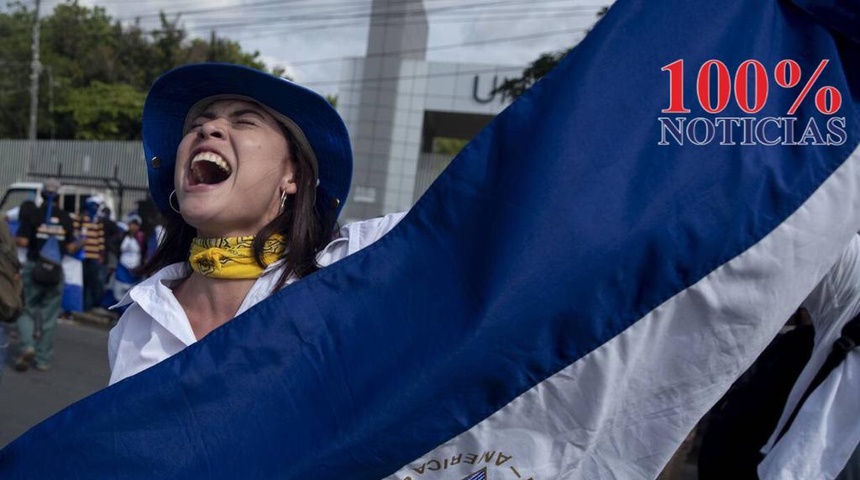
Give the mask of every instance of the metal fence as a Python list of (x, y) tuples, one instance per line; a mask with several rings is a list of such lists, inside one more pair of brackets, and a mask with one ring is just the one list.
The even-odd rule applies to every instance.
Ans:
[(65, 183), (101, 187), (109, 187), (115, 190), (121, 205), (120, 217), (136, 207), (136, 202), (146, 197), (146, 167), (141, 141), (86, 141), (64, 140), (39, 140), (32, 143), (26, 140), (0, 140), (0, 187), (3, 195), (11, 183), (18, 181), (40, 181), (51, 176), (59, 178)]

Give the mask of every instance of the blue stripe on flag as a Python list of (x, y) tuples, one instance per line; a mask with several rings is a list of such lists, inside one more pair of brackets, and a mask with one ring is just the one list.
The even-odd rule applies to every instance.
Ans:
[[(791, 5), (777, 0), (736, 2), (620, 0), (581, 45), (550, 75), (509, 108), (469, 144), (396, 229), (373, 246), (287, 288), (173, 358), (98, 393), (41, 424), (0, 452), (0, 472), (4, 478), (64, 477), (121, 478), (381, 478), (484, 419), (539, 383), (612, 339), (656, 307), (755, 245), (796, 211), (848, 157), (860, 139), (856, 102), (860, 66), (856, 50)], [(713, 57), (735, 67), (750, 57), (769, 67), (786, 58), (796, 59), (808, 73), (823, 57), (832, 60), (819, 82), (839, 89), (845, 97), (846, 139), (838, 146), (659, 146), (661, 109), (668, 107), (667, 76), (660, 68), (680, 58), (697, 67)], [(775, 88), (759, 116), (783, 117), (798, 92)], [(834, 232), (860, 228), (859, 212), (845, 207), (846, 216), (830, 224)], [(826, 120), (809, 100), (801, 104), (798, 117)], [(695, 82), (687, 81), (684, 98), (695, 99)], [(745, 116), (733, 102), (721, 115)]]
[(115, 272), (115, 277), (116, 281), (122, 282), (128, 284), (132, 284), (137, 283), (140, 279), (140, 277), (134, 275), (128, 268), (121, 264), (117, 264)]

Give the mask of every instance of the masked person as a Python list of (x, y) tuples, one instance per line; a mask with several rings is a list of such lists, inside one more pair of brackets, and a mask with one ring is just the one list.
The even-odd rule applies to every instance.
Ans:
[[(43, 247), (53, 238), (59, 245), (59, 251), (54, 255), (61, 257), (63, 253), (72, 255), (81, 249), (82, 242), (75, 241), (72, 217), (59, 207), (58, 196), (60, 182), (54, 179), (44, 181), (42, 193), (43, 204), (35, 209), (28, 209), (26, 213), (19, 218), (20, 223), (16, 236), (16, 245), (27, 249), (26, 260), (22, 272), (25, 301), (24, 309), (18, 323), (21, 352), (15, 363), (16, 371), (26, 371), (33, 362), (37, 370), (48, 370), (53, 356), (53, 335), (60, 312), (64, 284), (62, 272), (55, 278), (47, 279), (38, 274), (41, 258), (45, 254)], [(57, 263), (61, 262), (61, 258), (53, 258)]]
[(97, 194), (87, 198), (84, 204), (84, 210), (75, 224), (76, 229), (84, 240), (82, 265), (84, 290), (83, 301), (83, 311), (90, 311), (100, 306), (103, 298), (108, 277), (108, 254), (112, 243), (117, 236), (118, 230), (116, 226), (105, 214), (104, 198)]
[(176, 68), (156, 80), (147, 96), (143, 116), (143, 139), (152, 198), (165, 218), (163, 240), (141, 273), (151, 276), (131, 289), (118, 305), (128, 307), (110, 334), (109, 353), (111, 384), (138, 372), (184, 349), (279, 289), (370, 244), (392, 228), (401, 217), (402, 213), (348, 225), (335, 232), (335, 223), (347, 197), (352, 173), (351, 147), (345, 125), (332, 106), (321, 96), (289, 81), (249, 68), (227, 64), (196, 64)]

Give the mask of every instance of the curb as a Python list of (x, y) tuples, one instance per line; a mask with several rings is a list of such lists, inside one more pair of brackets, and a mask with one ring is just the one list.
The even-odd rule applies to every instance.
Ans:
[(107, 330), (111, 329), (116, 323), (118, 319), (118, 316), (110, 315), (105, 315), (86, 312), (70, 312), (71, 320), (78, 323), (88, 325)]

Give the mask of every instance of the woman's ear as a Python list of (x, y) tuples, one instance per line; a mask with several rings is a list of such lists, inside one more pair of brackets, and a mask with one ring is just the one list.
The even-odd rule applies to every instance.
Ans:
[(294, 177), (294, 173), (290, 171), (285, 175), (280, 183), (280, 190), (285, 193), (289, 195), (297, 193), (297, 186)]

